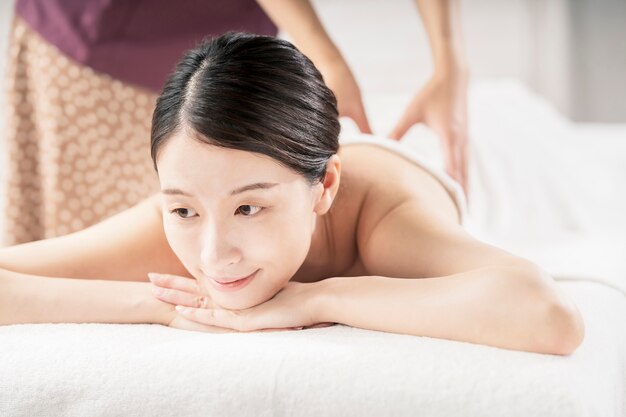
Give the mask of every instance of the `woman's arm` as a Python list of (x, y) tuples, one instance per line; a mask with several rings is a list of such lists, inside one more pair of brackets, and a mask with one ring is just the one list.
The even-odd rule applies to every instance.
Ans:
[(315, 327), (319, 324), (338, 323), (365, 329), (420, 336), (425, 336), (487, 345), (509, 349), (552, 354), (569, 354), (580, 344), (584, 335), (584, 324), (574, 305), (541, 283), (546, 279), (542, 270), (527, 262), (480, 268), (443, 277), (415, 279), (377, 276), (337, 277), (311, 283), (290, 282), (272, 299), (248, 309), (235, 311), (198, 305), (198, 288), (189, 278), (171, 276), (153, 281), (163, 292), (159, 297), (165, 302), (188, 307), (179, 311), (183, 318), (200, 324), (246, 331), (254, 331), (271, 328), (290, 328)]
[(62, 236), (23, 244), (0, 249), (0, 269), (45, 277), (137, 281), (148, 281), (147, 272), (156, 272), (190, 276), (167, 242), (163, 227), (160, 199), (160, 195), (155, 195), (137, 204), (86, 229)]
[(31, 323), (58, 323), (62, 322), (83, 323), (151, 323), (168, 325), (176, 315), (172, 306), (156, 299), (153, 295), (149, 283), (106, 280), (54, 278), (31, 275), (0, 269), (0, 325)]
[(552, 294), (531, 283), (539, 281), (540, 270), (529, 265), (519, 265), (486, 267), (443, 277), (414, 279), (393, 278), (374, 276), (331, 278), (318, 282), (318, 304), (314, 310), (318, 322), (335, 322), (366, 329), (396, 333), (447, 339), (531, 352), (567, 355), (574, 351), (584, 338), (584, 324), (575, 306), (562, 299), (555, 300)]
[(359, 253), (369, 277), (331, 279), (324, 294), (330, 294), (329, 305), (318, 310), (336, 317), (321, 317), (320, 321), (337, 319), (343, 323), (360, 327), (465, 341), (523, 350), (557, 353), (570, 351), (580, 344), (584, 335), (584, 322), (576, 306), (545, 271), (528, 260), (473, 238), (461, 226), (432, 208), (428, 198), (412, 198), (389, 207), (383, 212), (371, 209), (373, 202), (366, 200), (360, 219), (357, 237)]

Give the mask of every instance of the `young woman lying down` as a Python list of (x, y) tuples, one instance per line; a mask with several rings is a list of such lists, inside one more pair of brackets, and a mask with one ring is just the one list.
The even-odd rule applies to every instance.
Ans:
[(205, 42), (186, 53), (164, 87), (154, 110), (151, 140), (152, 157), (159, 176), (161, 192), (135, 206), (85, 230), (63, 236), (0, 249), (0, 324), (65, 322), (152, 323), (183, 329), (213, 332), (288, 330), (330, 325), (336, 323), (372, 330), (455, 340), (518, 350), (565, 355), (574, 351), (584, 338), (584, 324), (578, 309), (544, 270), (527, 260), (472, 238), (463, 228), (459, 202), (430, 171), (389, 150), (367, 143), (338, 144), (339, 124), (335, 98), (310, 60), (288, 42), (270, 37), (231, 33)]

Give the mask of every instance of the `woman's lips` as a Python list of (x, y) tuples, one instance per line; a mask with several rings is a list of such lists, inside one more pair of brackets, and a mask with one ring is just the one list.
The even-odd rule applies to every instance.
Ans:
[(256, 275), (258, 270), (248, 276), (238, 280), (226, 283), (223, 283), (210, 278), (209, 279), (213, 286), (222, 291), (235, 291), (240, 289), (246, 286)]

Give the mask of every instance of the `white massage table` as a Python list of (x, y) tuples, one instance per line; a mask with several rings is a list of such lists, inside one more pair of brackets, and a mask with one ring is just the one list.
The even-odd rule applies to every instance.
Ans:
[[(236, 334), (208, 334), (171, 329), (156, 325), (52, 324), (0, 326), (0, 416), (338, 416), (570, 416), (626, 417), (626, 219), (626, 193), (626, 126), (576, 126), (563, 119), (550, 106), (513, 81), (476, 84), (470, 94), (471, 123), (470, 216), (467, 228), (480, 238), (530, 258), (549, 270), (580, 307), (586, 326), (586, 341), (570, 356), (545, 355), (432, 338), (392, 334), (341, 326), (290, 332)], [(407, 97), (377, 96), (367, 102), (375, 129), (384, 133)], [(424, 128), (413, 128), (406, 142), (442, 166), (436, 138)], [(344, 123), (346, 135), (353, 127)]]

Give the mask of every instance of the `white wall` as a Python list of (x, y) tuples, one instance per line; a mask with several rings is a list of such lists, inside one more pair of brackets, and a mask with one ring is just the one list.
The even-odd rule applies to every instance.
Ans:
[[(392, 90), (410, 88), (414, 89), (427, 79), (432, 69), (431, 54), (419, 14), (413, 0), (313, 0), (314, 4), (325, 26), (346, 57), (358, 78), (362, 68), (367, 67), (370, 74), (373, 67), (378, 69), (376, 78), (362, 79), (364, 91), (381, 89)], [(472, 76), (479, 77), (491, 77), (510, 76), (529, 82), (531, 66), (527, 57), (530, 52), (531, 40), (529, 35), (527, 0), (468, 0), (462, 3), (462, 18), (463, 30)]]
[(626, 0), (596, 0), (592, 1), (570, 0), (575, 7), (570, 8), (571, 39), (572, 51), (570, 58), (570, 86), (572, 110), (571, 116), (575, 119), (603, 122), (626, 122)]
[[(472, 77), (476, 79), (508, 76), (517, 78), (552, 102), (558, 110), (575, 121), (626, 122), (626, 41), (626, 0), (461, 0), (463, 33)], [(413, 0), (312, 0), (327, 28), (346, 56), (358, 78), (360, 70), (366, 66), (378, 69), (376, 78), (362, 79), (364, 92), (379, 88), (392, 89), (414, 89), (428, 77), (431, 66), (427, 39)]]

